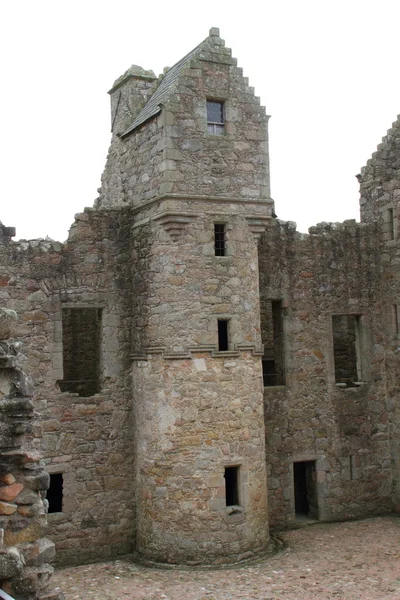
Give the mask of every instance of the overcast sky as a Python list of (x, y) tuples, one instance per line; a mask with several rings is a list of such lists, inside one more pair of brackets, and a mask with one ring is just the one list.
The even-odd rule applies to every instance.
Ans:
[(5, 225), (17, 227), (17, 238), (51, 237), (63, 241), (75, 214), (94, 203), (110, 140), (109, 90), (114, 80), (133, 63), (161, 74), (163, 66), (171, 66), (207, 36), (210, 27), (217, 26), (270, 116), (271, 186), (279, 218), (296, 221), (301, 232), (316, 222), (358, 218), (358, 186), (355, 176), (371, 155), (400, 110), (399, 37), (400, 0), (266, 0), (185, 2), (176, 0), (143, 2), (120, 0), (3, 0), (0, 4), (1, 100), (0, 123), (1, 194), (0, 219)]

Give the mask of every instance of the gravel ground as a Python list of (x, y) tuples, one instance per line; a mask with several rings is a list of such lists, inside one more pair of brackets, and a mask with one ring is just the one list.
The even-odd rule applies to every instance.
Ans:
[(127, 560), (122, 560), (57, 570), (53, 578), (53, 584), (63, 589), (67, 600), (226, 600), (238, 599), (275, 600), (282, 598), (289, 600), (358, 600), (400, 600), (400, 517), (383, 517), (348, 523), (318, 524), (280, 534), (288, 546), (283, 551), (262, 562), (242, 567), (209, 571), (152, 569), (137, 565)]

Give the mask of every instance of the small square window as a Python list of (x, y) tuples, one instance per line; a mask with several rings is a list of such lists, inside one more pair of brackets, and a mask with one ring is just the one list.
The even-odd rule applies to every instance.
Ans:
[(214, 135), (224, 135), (224, 103), (222, 102), (207, 100), (207, 130), (209, 134)]

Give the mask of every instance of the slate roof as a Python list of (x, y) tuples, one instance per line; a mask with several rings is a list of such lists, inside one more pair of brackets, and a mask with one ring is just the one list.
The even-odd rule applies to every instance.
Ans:
[(183, 70), (194, 56), (203, 43), (201, 43), (172, 67), (170, 68), (160, 83), (156, 90), (134, 121), (122, 135), (124, 137), (148, 120), (158, 114), (161, 110), (161, 105), (168, 94), (171, 88)]

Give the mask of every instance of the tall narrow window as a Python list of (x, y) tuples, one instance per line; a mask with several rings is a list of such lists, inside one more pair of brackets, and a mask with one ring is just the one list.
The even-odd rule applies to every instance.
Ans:
[(225, 479), (225, 488), (226, 502), (226, 506), (232, 506), (239, 505), (239, 466), (234, 466), (232, 467), (226, 467), (224, 475)]
[(77, 393), (81, 396), (90, 396), (100, 392), (100, 347), (101, 325), (101, 310), (96, 308), (65, 308), (62, 312), (63, 352), (63, 363), (64, 379), (59, 384), (62, 392)]
[(48, 509), (48, 513), (55, 513), (62, 512), (63, 492), (63, 477), (62, 473), (58, 473), (54, 474), (50, 474), (50, 486), (47, 492), (46, 497), (48, 501), (49, 505)]
[(283, 322), (283, 314), (282, 301), (278, 300), (267, 300), (261, 299), (261, 306), (262, 341), (264, 346), (264, 355), (262, 361), (264, 386), (272, 386), (285, 385), (285, 370), (284, 347)]
[(333, 343), (335, 371), (335, 382), (345, 384), (348, 386), (353, 386), (355, 382), (362, 381), (361, 366), (361, 321), (359, 315), (334, 315), (332, 319)]
[(399, 331), (398, 308), (397, 304), (393, 304), (395, 305), (392, 305), (392, 329), (394, 334), (399, 334)]
[(395, 238), (394, 214), (393, 208), (389, 208), (387, 211), (387, 223), (388, 239), (390, 240), (394, 240)]
[(226, 251), (225, 240), (225, 224), (216, 223), (214, 226), (215, 253), (215, 256), (225, 256)]
[(229, 321), (227, 320), (218, 320), (218, 349), (220, 352), (223, 351), (227, 351), (229, 348), (229, 344), (228, 325)]
[(224, 135), (224, 103), (222, 102), (207, 100), (207, 130), (209, 134), (216, 135)]

